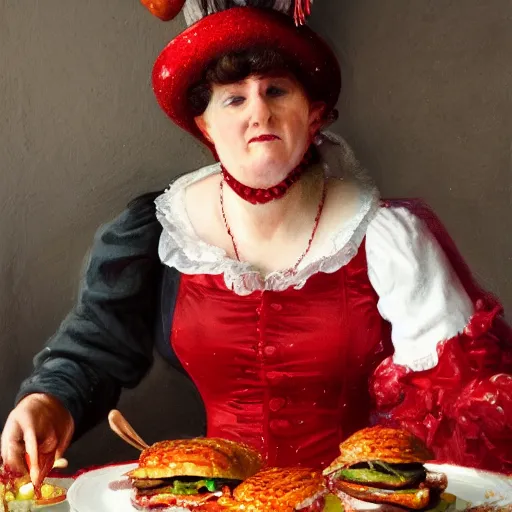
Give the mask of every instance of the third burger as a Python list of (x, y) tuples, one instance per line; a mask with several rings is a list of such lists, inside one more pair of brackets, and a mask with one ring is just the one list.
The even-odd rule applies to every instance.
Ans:
[(337, 495), (345, 505), (345, 510), (357, 509), (365, 510), (365, 503), (381, 504), (383, 510), (390, 511), (397, 507), (397, 510), (420, 510), (432, 508), (438, 504), (442, 492), (446, 489), (447, 481), (445, 474), (429, 472), (423, 464), (434, 457), (421, 440), (405, 430), (377, 426), (363, 429), (350, 437), (340, 445), (340, 455), (323, 471), (329, 490)]

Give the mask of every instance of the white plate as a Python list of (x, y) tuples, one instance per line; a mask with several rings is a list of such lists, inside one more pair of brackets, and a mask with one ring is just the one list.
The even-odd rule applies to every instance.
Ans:
[[(128, 479), (122, 475), (136, 467), (135, 463), (103, 467), (80, 475), (71, 486), (68, 492), (68, 500), (72, 512), (132, 512), (136, 509), (130, 503), (130, 489)], [(427, 464), (428, 469), (435, 471), (442, 471), (447, 475), (449, 483), (447, 491), (474, 505), (494, 501), (498, 499), (512, 501), (512, 478), (500, 475), (456, 466)]]
[(136, 510), (131, 504), (130, 499), (131, 491), (128, 478), (123, 475), (138, 466), (135, 462), (128, 464), (106, 466), (84, 473), (77, 478), (68, 490), (67, 497), (71, 512), (132, 512)]
[(479, 504), (488, 503), (499, 501), (500, 506), (512, 504), (512, 478), (504, 475), (458, 466), (446, 465), (426, 464), (425, 467), (432, 471), (444, 472), (448, 478), (448, 492), (468, 502), (474, 506)]

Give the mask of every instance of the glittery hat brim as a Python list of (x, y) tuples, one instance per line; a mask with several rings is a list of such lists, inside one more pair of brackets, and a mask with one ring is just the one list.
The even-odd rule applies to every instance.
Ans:
[(335, 107), (341, 88), (341, 74), (337, 59), (331, 49), (316, 33), (306, 26), (297, 27), (289, 16), (275, 11), (248, 7), (235, 7), (205, 17), (181, 33), (168, 44), (157, 58), (153, 70), (153, 89), (160, 106), (174, 122), (209, 146), (196, 125), (187, 98), (187, 92), (192, 85), (200, 81), (207, 65), (224, 54), (233, 51), (241, 51), (255, 46), (275, 49), (294, 62), (304, 77), (326, 103), (328, 111)]

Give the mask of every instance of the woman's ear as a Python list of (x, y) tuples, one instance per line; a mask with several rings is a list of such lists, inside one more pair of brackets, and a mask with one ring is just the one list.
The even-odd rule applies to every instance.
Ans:
[(208, 142), (213, 143), (208, 130), (208, 124), (204, 117), (204, 114), (194, 118), (196, 125), (201, 132), (203, 136)]
[(316, 101), (311, 104), (310, 109), (310, 135), (313, 137), (321, 130), (326, 123), (325, 116), (326, 106), (325, 102), (320, 101)]

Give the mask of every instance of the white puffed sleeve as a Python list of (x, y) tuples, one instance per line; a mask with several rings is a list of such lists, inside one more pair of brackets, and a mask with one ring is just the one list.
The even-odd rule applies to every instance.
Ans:
[(403, 207), (393, 208), (382, 207), (369, 224), (366, 237), (366, 248), (369, 279), (379, 297), (378, 308), (382, 317), (390, 322), (392, 327), (392, 341), (395, 349), (393, 361), (417, 371), (429, 369), (437, 365), (438, 359), (436, 347), (439, 342), (453, 337), (462, 331), (469, 321), (474, 309), (471, 301), (437, 241), (422, 220)]

